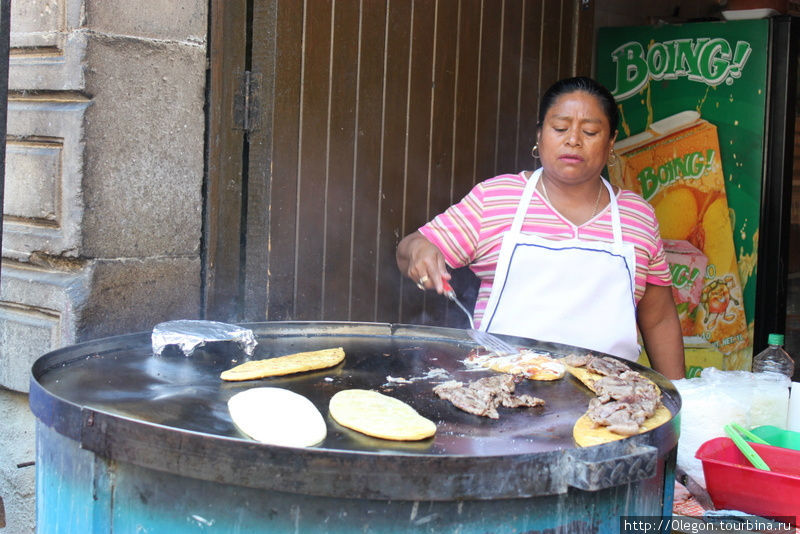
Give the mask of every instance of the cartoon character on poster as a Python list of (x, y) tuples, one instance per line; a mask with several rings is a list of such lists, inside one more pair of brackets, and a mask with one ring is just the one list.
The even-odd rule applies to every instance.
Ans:
[(673, 294), (680, 317), (690, 377), (709, 365), (724, 369), (749, 369), (752, 352), (752, 301), (754, 297), (765, 108), (768, 22), (764, 21), (744, 21), (740, 23), (703, 23), (674, 26), (601, 29), (599, 33), (597, 76), (614, 93), (621, 115), (620, 133), (608, 169), (612, 183), (638, 192), (655, 207), (673, 280)]

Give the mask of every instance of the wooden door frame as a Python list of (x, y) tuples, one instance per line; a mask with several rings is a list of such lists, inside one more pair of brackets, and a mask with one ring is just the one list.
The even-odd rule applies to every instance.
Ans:
[(241, 245), (244, 160), (242, 156), (245, 145), (244, 133), (236, 124), (234, 110), (240, 86), (239, 81), (247, 66), (247, 35), (249, 25), (246, 0), (211, 0), (209, 6), (209, 33), (207, 79), (206, 174), (203, 193), (204, 207), (201, 246), (203, 293), (202, 305), (204, 318), (225, 321), (241, 320)]

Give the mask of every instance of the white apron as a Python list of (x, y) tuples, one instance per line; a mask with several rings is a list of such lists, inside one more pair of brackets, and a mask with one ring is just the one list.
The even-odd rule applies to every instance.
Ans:
[(590, 349), (632, 360), (638, 359), (639, 351), (635, 315), (635, 274), (636, 262), (634, 245), (623, 241), (618, 204), (611, 186), (603, 179), (610, 196), (614, 242), (590, 241), (575, 238), (557, 241), (520, 232), (541, 172), (539, 168), (529, 179), (523, 192), (512, 226), (503, 239), (494, 280), (481, 328), (486, 331), (566, 344)]

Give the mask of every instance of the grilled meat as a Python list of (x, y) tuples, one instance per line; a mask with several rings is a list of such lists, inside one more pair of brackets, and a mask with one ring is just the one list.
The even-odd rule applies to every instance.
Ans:
[(574, 367), (581, 367), (602, 376), (591, 382), (591, 388), (597, 396), (590, 400), (587, 415), (596, 425), (607, 427), (609, 431), (626, 436), (637, 434), (642, 423), (655, 413), (660, 401), (660, 392), (654, 383), (629, 367), (624, 362), (608, 357), (596, 357), (590, 354), (585, 356), (570, 355), (565, 358), (565, 363)]
[(590, 354), (580, 355), (572, 353), (568, 355), (562, 359), (562, 362), (569, 366), (578, 367), (582, 367), (586, 365), (590, 360), (590, 359), (594, 357)]
[(616, 359), (605, 357), (591, 357), (588, 363), (585, 364), (586, 368), (599, 374), (606, 376), (618, 376), (623, 373), (631, 370), (628, 366)]
[(544, 404), (544, 400), (528, 395), (514, 395), (515, 387), (515, 378), (511, 375), (504, 374), (483, 378), (467, 384), (453, 380), (438, 385), (433, 388), (433, 392), (441, 398), (449, 401), (458, 408), (466, 412), (495, 419), (500, 418), (496, 407), (501, 406), (512, 408), (540, 406)]

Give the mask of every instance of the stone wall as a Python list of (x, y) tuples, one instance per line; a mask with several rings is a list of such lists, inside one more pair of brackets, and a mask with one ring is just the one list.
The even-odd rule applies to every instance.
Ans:
[(26, 403), (30, 366), (43, 353), (65, 345), (105, 336), (147, 330), (162, 320), (200, 317), (201, 295), (201, 243), (208, 1), (200, 0), (131, 2), (127, 0), (38, 0), (34, 2), (12, 2), (7, 153), (0, 303), (0, 448), (9, 453), (0, 455), (0, 497), (5, 505), (6, 533), (35, 532), (34, 467), (24, 467), (34, 459), (33, 417)]

